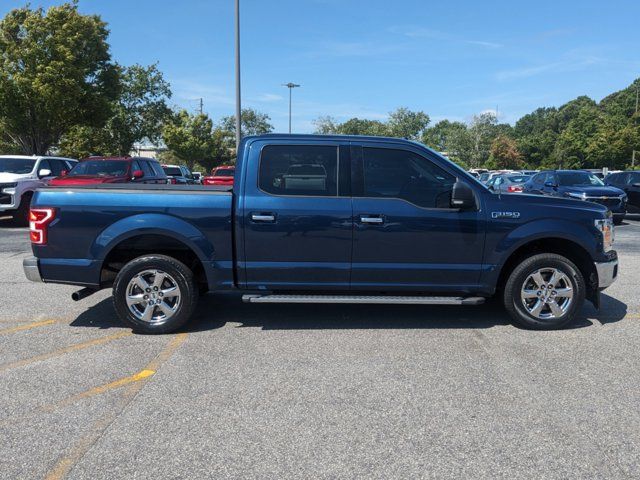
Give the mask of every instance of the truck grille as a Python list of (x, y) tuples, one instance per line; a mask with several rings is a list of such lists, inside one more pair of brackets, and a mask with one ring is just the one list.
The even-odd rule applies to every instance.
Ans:
[(590, 197), (592, 198), (587, 198), (589, 201), (601, 204), (610, 208), (612, 207), (616, 207), (620, 205), (621, 199), (618, 197)]

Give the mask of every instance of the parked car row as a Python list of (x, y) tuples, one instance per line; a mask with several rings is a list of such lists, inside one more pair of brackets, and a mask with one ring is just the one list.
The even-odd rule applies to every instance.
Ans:
[(191, 173), (187, 167), (178, 165), (161, 165), (157, 159), (141, 157), (114, 157), (94, 156), (80, 160), (59, 157), (6, 155), (0, 157), (0, 215), (9, 214), (17, 225), (26, 226), (29, 221), (29, 207), (33, 194), (37, 188), (45, 186), (74, 186), (121, 183), (142, 184), (175, 184), (180, 185), (195, 184), (232, 186), (236, 167), (230, 166), (214, 168), (211, 176), (204, 177), (199, 173)]
[(470, 172), (490, 190), (500, 194), (525, 193), (570, 198), (602, 204), (611, 209), (615, 224), (621, 224), (627, 211), (635, 213), (640, 212), (640, 171), (616, 171), (606, 174), (601, 170), (597, 169), (583, 170), (555, 170), (533, 171), (529, 170), (515, 171), (492, 171), (476, 169)]

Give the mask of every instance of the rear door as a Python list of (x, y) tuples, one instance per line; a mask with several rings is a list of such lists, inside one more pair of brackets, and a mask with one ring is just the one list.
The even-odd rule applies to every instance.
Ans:
[(352, 245), (352, 209), (350, 193), (349, 160), (349, 145), (338, 142), (331, 143), (308, 140), (293, 145), (285, 141), (259, 141), (251, 144), (247, 166), (243, 169), (244, 181), (242, 226), (244, 237), (244, 262), (239, 265), (245, 276), (247, 288), (274, 290), (345, 290), (349, 289)]
[(428, 153), (417, 147), (385, 146), (378, 143), (354, 147), (352, 151), (354, 232), (351, 290), (373, 290), (377, 291), (410, 290), (426, 292), (449, 291), (473, 291), (478, 285), (481, 273), (485, 231), (485, 223), (482, 211), (461, 211), (450, 206), (452, 188), (456, 180), (455, 171), (447, 171), (430, 158)]
[(628, 198), (628, 204), (629, 204), (636, 209), (640, 209), (640, 172), (632, 172), (625, 175), (625, 185), (620, 185), (620, 188), (623, 188), (627, 194)]

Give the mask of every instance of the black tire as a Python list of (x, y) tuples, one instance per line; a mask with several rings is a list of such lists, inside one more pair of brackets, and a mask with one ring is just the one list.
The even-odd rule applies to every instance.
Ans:
[[(542, 330), (559, 329), (571, 322), (584, 303), (586, 287), (582, 273), (570, 260), (560, 255), (547, 253), (532, 256), (527, 258), (514, 268), (510, 274), (504, 288), (503, 297), (505, 308), (510, 315), (514, 324), (525, 328)], [(529, 312), (521, 295), (522, 290), (532, 274), (543, 269), (554, 269), (565, 275), (571, 285), (573, 296), (562, 315), (558, 315), (551, 318), (538, 318)], [(552, 314), (550, 307), (544, 305), (542, 315)], [(536, 305), (537, 297), (527, 301), (532, 306)], [(558, 297), (560, 303), (565, 300)]]
[(33, 195), (32, 192), (25, 192), (22, 196), (19, 208), (13, 212), (13, 224), (17, 226), (22, 227), (29, 226), (29, 213), (31, 201)]
[[(193, 314), (198, 301), (198, 286), (190, 269), (178, 260), (168, 256), (156, 254), (151, 254), (136, 258), (128, 263), (121, 269), (116, 277), (113, 288), (113, 296), (114, 306), (120, 319), (137, 333), (152, 334), (161, 334), (174, 332), (185, 324)], [(176, 302), (174, 311), (169, 318), (146, 321), (136, 316), (127, 303), (128, 289), (133, 288), (139, 289), (139, 287), (131, 287), (130, 282), (147, 270), (159, 271), (168, 275), (165, 285), (175, 284), (178, 290), (179, 298)], [(164, 314), (160, 306), (151, 309), (160, 316)], [(139, 303), (136, 308), (148, 308), (148, 301)], [(164, 303), (166, 299), (156, 298), (156, 302)]]
[(614, 225), (620, 225), (623, 223), (624, 217), (624, 216), (615, 217), (614, 215), (613, 221)]

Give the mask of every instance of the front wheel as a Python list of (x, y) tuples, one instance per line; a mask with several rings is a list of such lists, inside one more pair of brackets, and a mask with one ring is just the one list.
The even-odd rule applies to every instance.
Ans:
[(504, 291), (504, 305), (515, 324), (532, 329), (555, 329), (560, 328), (571, 322), (583, 304), (585, 296), (585, 284), (583, 276), (579, 269), (568, 258), (555, 254), (539, 254), (526, 259), (512, 271), (506, 283)]
[(114, 282), (113, 291), (114, 306), (121, 320), (136, 332), (150, 334), (170, 333), (184, 325), (190, 318), (196, 306), (198, 298), (198, 287), (191, 270), (182, 263), (172, 257), (161, 255), (146, 255), (135, 259), (126, 264), (118, 274)]

